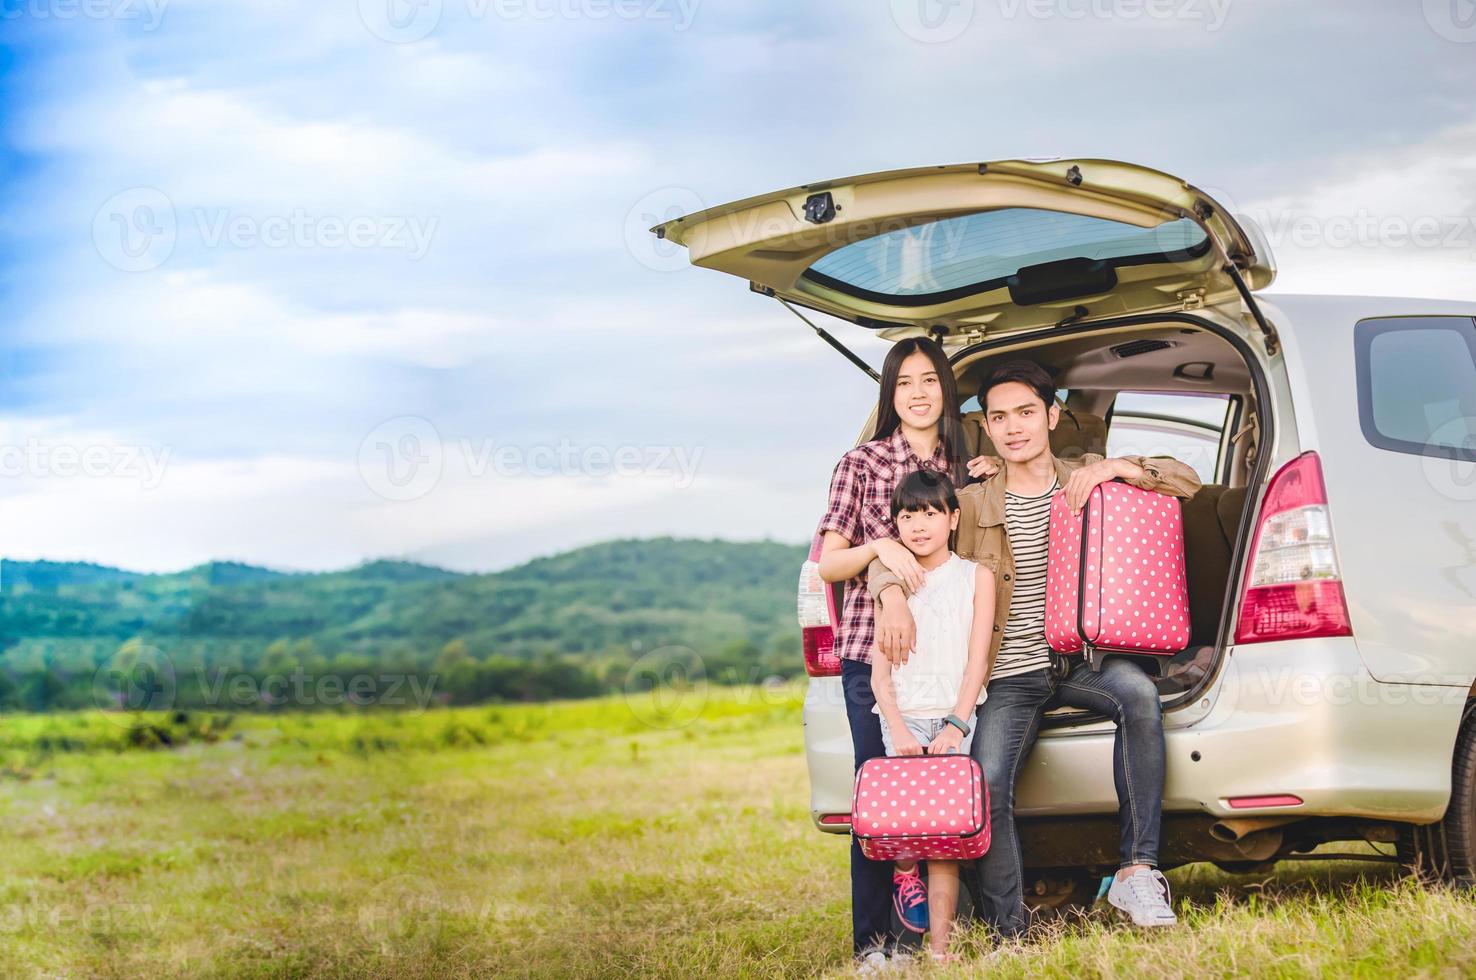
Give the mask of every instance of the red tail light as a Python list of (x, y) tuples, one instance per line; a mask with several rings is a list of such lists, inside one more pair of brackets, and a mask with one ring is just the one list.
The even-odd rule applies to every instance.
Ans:
[(835, 634), (833, 627), (836, 618), (833, 589), (820, 578), (818, 567), (820, 536), (816, 535), (809, 558), (802, 567), (799, 578), (797, 606), (799, 624), (802, 630), (802, 644), (806, 670), (810, 677), (835, 676), (841, 674), (841, 661), (834, 651)]
[(1246, 572), (1235, 639), (1237, 644), (1286, 639), (1351, 635), (1351, 626), (1333, 538), (1325, 487), (1318, 454), (1307, 451), (1281, 468), (1272, 478), (1265, 497)]

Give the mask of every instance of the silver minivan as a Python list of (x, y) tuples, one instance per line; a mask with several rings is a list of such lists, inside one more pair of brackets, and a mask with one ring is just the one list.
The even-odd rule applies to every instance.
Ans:
[[(1364, 841), (1433, 877), (1476, 882), (1476, 421), (1476, 303), (1365, 297), (1266, 295), (1276, 270), (1265, 236), (1201, 191), (1170, 175), (1112, 160), (1004, 160), (893, 171), (790, 188), (668, 221), (652, 231), (687, 248), (693, 264), (733, 274), (784, 305), (864, 371), (875, 372), (824, 329), (817, 314), (845, 319), (890, 340), (929, 334), (948, 351), (964, 399), (999, 359), (1028, 356), (1051, 369), (1067, 410), (1051, 439), (1055, 453), (1168, 454), (1196, 466), (1206, 486), (1184, 508), (1192, 624), (1190, 648), (1150, 665), (1162, 694), (1168, 757), (1161, 859), (1164, 867), (1205, 860), (1231, 871), (1258, 870), (1333, 841)], [(1111, 722), (1064, 708), (1050, 713), (1017, 788), (1017, 813), (1032, 902), (1049, 907), (1090, 900), (1099, 877), (1117, 867), (1117, 799), (1113, 784)], [(832, 634), (842, 586), (826, 587), (816, 573), (818, 535), (797, 591), (808, 685), (804, 714), (813, 821), (822, 832), (848, 832), (854, 763)], [(975, 452), (991, 451), (972, 398), (961, 420)]]

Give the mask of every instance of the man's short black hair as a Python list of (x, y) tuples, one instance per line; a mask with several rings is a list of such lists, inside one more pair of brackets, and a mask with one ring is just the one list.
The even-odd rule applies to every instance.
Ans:
[(1053, 378), (1045, 368), (1033, 361), (1026, 359), (1015, 359), (995, 367), (985, 378), (979, 389), (978, 398), (981, 411), (988, 412), (987, 395), (992, 388), (1004, 383), (1017, 382), (1031, 389), (1041, 400), (1047, 410), (1055, 401), (1056, 388)]
[(950, 513), (958, 509), (957, 495), (953, 483), (945, 474), (920, 469), (907, 475), (896, 484), (891, 501), (891, 515), (894, 520), (902, 512), (920, 512), (931, 508)]

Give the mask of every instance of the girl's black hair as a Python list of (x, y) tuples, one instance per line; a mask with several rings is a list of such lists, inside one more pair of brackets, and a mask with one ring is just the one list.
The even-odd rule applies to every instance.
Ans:
[(946, 512), (956, 511), (959, 505), (954, 485), (947, 475), (933, 471), (919, 470), (908, 474), (898, 481), (891, 498), (891, 515), (894, 521), (901, 512), (920, 512), (931, 508)]
[(915, 353), (922, 353), (928, 357), (938, 375), (943, 402), (942, 411), (938, 423), (940, 442), (954, 484), (961, 486), (969, 482), (967, 470), (967, 449), (963, 436), (956, 379), (946, 354), (936, 341), (925, 337), (913, 337), (897, 342), (888, 353), (883, 366), (879, 394), (876, 429), (871, 437), (873, 441), (890, 437), (900, 425), (900, 418), (895, 407), (895, 396), (902, 362)]

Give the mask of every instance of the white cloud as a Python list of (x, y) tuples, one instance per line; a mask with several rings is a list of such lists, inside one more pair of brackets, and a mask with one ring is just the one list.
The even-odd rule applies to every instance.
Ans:
[(1309, 185), (1266, 200), (1249, 202), (1244, 210), (1265, 229), (1280, 267), (1277, 288), (1289, 292), (1320, 292), (1362, 295), (1407, 295), (1466, 300), (1476, 295), (1476, 125), (1475, 121), (1443, 130), (1411, 146), (1352, 155), (1327, 162), (1326, 176)]

